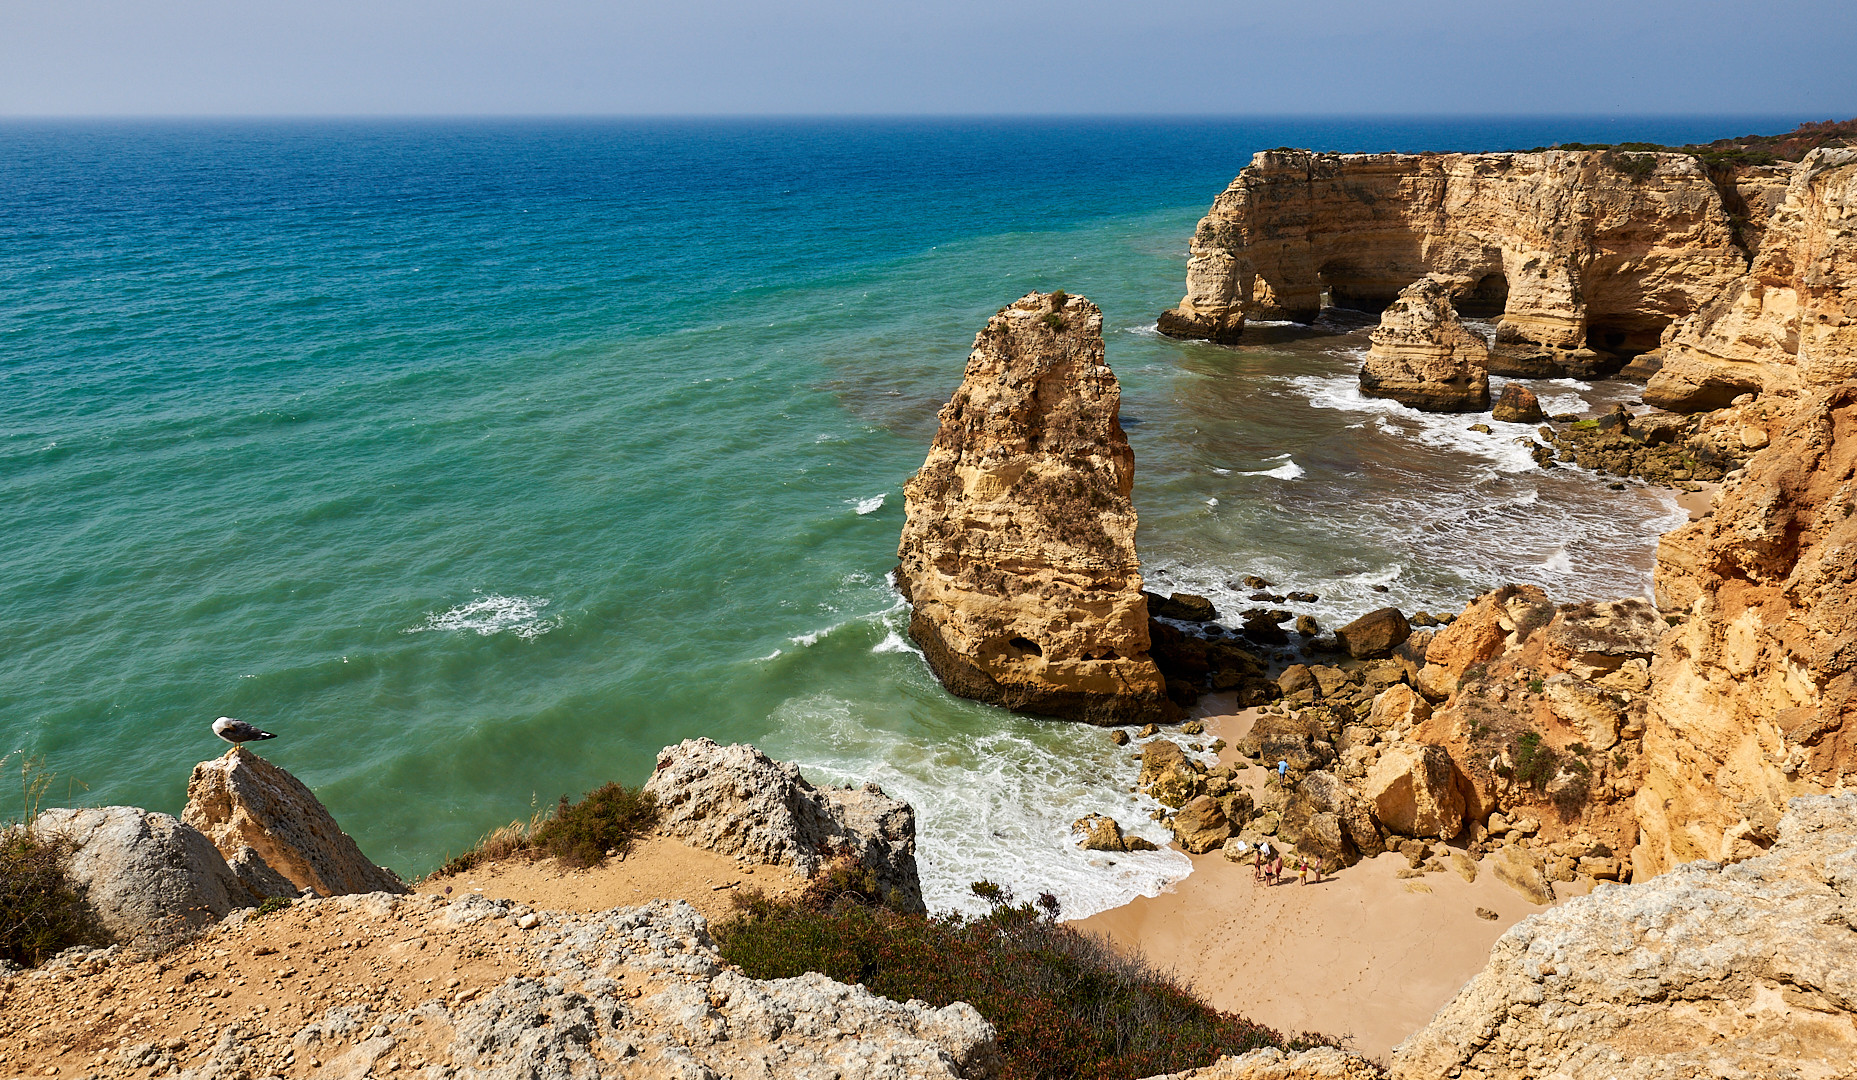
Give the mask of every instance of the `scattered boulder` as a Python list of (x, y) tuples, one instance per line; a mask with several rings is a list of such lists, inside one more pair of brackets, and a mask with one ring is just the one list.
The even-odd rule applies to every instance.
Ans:
[(1362, 392), (1371, 396), (1391, 398), (1413, 408), (1435, 412), (1475, 412), (1489, 407), (1489, 348), (1487, 342), (1461, 322), (1452, 303), (1449, 283), (1430, 275), (1405, 288), (1382, 314), (1380, 324), (1371, 334), (1371, 347), (1358, 377)]
[(1113, 852), (1124, 852), (1156, 850), (1157, 845), (1139, 836), (1125, 836), (1118, 822), (1106, 815), (1089, 814), (1073, 823), (1072, 833), (1081, 836), (1080, 847), (1086, 850)]
[(1535, 394), (1529, 389), (1517, 383), (1512, 382), (1505, 386), (1492, 408), (1492, 419), (1500, 422), (1523, 423), (1540, 423), (1546, 419)]
[(238, 879), (211, 840), (196, 829), (167, 814), (125, 806), (43, 810), (34, 821), (33, 828), (68, 839), (74, 847), (63, 864), (71, 884), (83, 892), (103, 928), (116, 939), (127, 940), (210, 923), (237, 908), (254, 905), (259, 899)]
[(390, 870), (372, 863), (311, 791), (291, 773), (244, 748), (236, 746), (221, 757), (196, 765), (189, 780), (183, 820), (209, 837), (235, 871), (258, 895), (279, 895), (280, 880), (289, 882), (291, 895), (306, 889), (319, 896), (374, 892), (405, 893), (411, 890)]
[(1524, 845), (1511, 843), (1499, 849), (1492, 859), (1491, 870), (1497, 879), (1515, 891), (1531, 904), (1543, 906), (1554, 903), (1554, 893), (1542, 859)]
[(1595, 751), (1611, 750), (1619, 742), (1619, 731), (1624, 718), (1623, 710), (1608, 691), (1571, 675), (1561, 674), (1544, 679), (1544, 696), (1552, 712), (1579, 732), (1583, 743)]
[(1202, 794), (1187, 801), (1169, 823), (1177, 840), (1184, 849), (1195, 854), (1202, 854), (1221, 846), (1232, 834), (1231, 826), (1218, 800)]
[(1857, 1057), (1857, 939), (1850, 926), (1857, 899), (1857, 796), (1794, 798), (1778, 826), (1778, 840), (1766, 854), (1737, 863), (1691, 862), (1632, 886), (1605, 886), (1522, 921), (1497, 941), (1488, 964), (1432, 1021), (1393, 1051), (1392, 1075), (1403, 1080), (1459, 1075), (1501, 1080), (1529, 1078), (1792, 1077), (1844, 1075)]
[(1169, 808), (1179, 808), (1203, 789), (1203, 781), (1179, 745), (1164, 739), (1156, 739), (1142, 749), (1142, 766), (1137, 782), (1138, 788)]
[(1150, 654), (1149, 616), (1135, 547), (1136, 513), (1131, 499), (1134, 459), (1119, 420), (1120, 387), (1104, 358), (1101, 311), (1082, 297), (1033, 293), (998, 311), (976, 337), (962, 383), (939, 415), (940, 428), (923, 466), (905, 485), (905, 523), (898, 548), (897, 586), (912, 606), (910, 632), (936, 675), (952, 693), (1012, 709), (1101, 724), (1178, 717), (1165, 677)]
[(1311, 668), (1303, 664), (1292, 664), (1282, 672), (1277, 681), (1279, 689), (1286, 695), (1317, 686)]
[(750, 744), (722, 746), (705, 737), (662, 749), (644, 791), (656, 798), (662, 813), (661, 828), (685, 844), (758, 863), (791, 866), (810, 877), (836, 852), (850, 851), (873, 873), (892, 905), (908, 911), (925, 911), (915, 856), (915, 812), (908, 803), (886, 796), (877, 785), (867, 783), (858, 789), (816, 788), (802, 777), (796, 764), (774, 761)]
[(1379, 731), (1411, 731), (1431, 717), (1433, 710), (1431, 704), (1422, 696), (1405, 684), (1397, 684), (1389, 687), (1376, 696), (1369, 711), (1368, 726)]
[(1321, 858), (1331, 868), (1354, 865), (1363, 855), (1370, 857), (1380, 854), (1384, 847), (1367, 804), (1339, 778), (1327, 771), (1312, 771), (1301, 780), (1285, 803), (1277, 833), (1279, 837), (1305, 854)]
[(1455, 765), (1442, 745), (1403, 746), (1384, 752), (1369, 771), (1364, 792), (1373, 805), (1375, 818), (1391, 832), (1406, 836), (1451, 839), (1461, 833), (1467, 804), (1457, 782)]
[(1290, 769), (1303, 772), (1320, 767), (1333, 759), (1334, 753), (1329, 744), (1319, 739), (1327, 733), (1318, 722), (1298, 716), (1266, 713), (1257, 717), (1250, 730), (1233, 744), (1240, 753), (1259, 760), (1268, 767), (1274, 767), (1277, 762), (1286, 761)]
[(1165, 599), (1156, 594), (1145, 593), (1150, 617), (1197, 623), (1209, 622), (1217, 618), (1215, 607), (1209, 599), (1194, 594), (1174, 593)]
[(1398, 608), (1388, 607), (1371, 612), (1335, 630), (1336, 641), (1355, 659), (1386, 658), (1411, 635), (1411, 627)]

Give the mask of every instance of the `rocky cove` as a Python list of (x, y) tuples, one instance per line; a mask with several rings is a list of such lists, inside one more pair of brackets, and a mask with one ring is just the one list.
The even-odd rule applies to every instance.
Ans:
[[(1656, 596), (1565, 604), (1532, 585), (1485, 592), (1455, 614), (1379, 611), (1329, 632), (1282, 608), (1299, 583), (1243, 582), (1257, 608), (1223, 621), (1204, 597), (1145, 591), (1134, 549), (1133, 467), (1103, 357), (1099, 312), (1081, 297), (1034, 293), (1001, 311), (978, 340), (935, 447), (909, 491), (898, 584), (913, 603), (911, 632), (949, 689), (987, 702), (1098, 723), (1179, 725), (1140, 736), (1141, 785), (1186, 851), (1217, 857), (1270, 840), (1330, 866), (1398, 858), (1400, 881), (1489, 875), (1533, 906), (1561, 903), (1513, 925), (1477, 976), (1390, 1056), (1394, 1076), (1689, 1075), (1732, 1066), (1754, 1075), (1839, 1076), (1853, 1043), (1851, 675), (1848, 671), (1853, 393), (1838, 352), (1848, 323), (1850, 155), (1824, 151), (1736, 189), (1767, 191), (1765, 227), (1729, 221), (1721, 187), (1661, 160), (1643, 178), (1547, 153), (1497, 182), (1495, 162), (1259, 160), (1200, 229), (1187, 301), (1162, 326), (1241, 341), (1244, 318), (1308, 314), (1321, 300), (1386, 301), (1386, 354), (1434, 408), (1462, 405), (1477, 368), (1514, 377), (1650, 373), (1645, 401), (1666, 409), (1554, 422), (1528, 450), (1547, 463), (1689, 486), (1719, 480), (1712, 506), (1666, 537), (1657, 551)], [(109, 810), (87, 836), (123, 835), (131, 855), (93, 858), (92, 897), (152, 867), (162, 911), (206, 928), (178, 962), (76, 950), (37, 971), (8, 975), (5, 1036), (65, 1075), (988, 1075), (990, 1029), (971, 1009), (903, 1006), (821, 977), (770, 985), (726, 970), (707, 942), (700, 917), (671, 904), (568, 917), (518, 903), (420, 897), (331, 837), (333, 822), (279, 776), (261, 799), (209, 770), (183, 821)], [(913, 814), (868, 790), (848, 800), (743, 747), (668, 747), (653, 780), (674, 809), (667, 829), (683, 843), (742, 865), (805, 866), (827, 842), (851, 845), (905, 907), (915, 878)], [(1357, 200), (1390, 236), (1384, 253), (1322, 254), (1308, 281), (1296, 276), (1306, 239), (1250, 207), (1292, 201), (1256, 187), (1287, 178), (1326, 199)], [(236, 998), (237, 1015), (213, 1004), (211, 968), (246, 985), (295, 979), (303, 953), (362, 959), (341, 971), (373, 988), (367, 1001), (269, 1015), (258, 996)], [(1210, 1076), (1370, 1076), (1376, 1067), (1334, 1049), (1246, 1055), (1208, 1068)], [(1431, 331), (1503, 297), (1494, 347)], [(176, 1007), (117, 1009), (107, 1030), (79, 1035), (107, 996), (164, 994)], [(1568, 228), (1517, 237), (1514, 206), (1565, 208)], [(1128, 845), (1114, 820), (1079, 820), (1080, 841), (1109, 850)], [(1320, 206), (1302, 220), (1360, 236), (1354, 205)], [(317, 899), (257, 918), (237, 913), (266, 896), (312, 892)], [(1545, 282), (1531, 292), (1490, 280), (1492, 265)], [(47, 1003), (75, 990), (98, 998), (57, 1016)], [(1404, 238), (1414, 219), (1443, 227), (1420, 242)]]

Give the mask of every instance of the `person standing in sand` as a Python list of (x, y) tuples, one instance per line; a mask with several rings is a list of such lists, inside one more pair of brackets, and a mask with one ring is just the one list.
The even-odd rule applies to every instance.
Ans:
[(1305, 886), (1308, 884), (1308, 874), (1309, 868), (1308, 861), (1306, 857), (1299, 856), (1297, 860), (1297, 873), (1299, 884)]
[(1261, 880), (1263, 875), (1264, 867), (1264, 845), (1260, 844), (1254, 851), (1254, 882)]

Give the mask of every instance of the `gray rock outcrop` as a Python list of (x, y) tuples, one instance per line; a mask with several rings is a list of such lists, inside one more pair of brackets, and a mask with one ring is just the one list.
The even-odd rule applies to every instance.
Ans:
[(662, 812), (661, 827), (685, 844), (759, 863), (791, 866), (810, 876), (840, 851), (850, 851), (873, 873), (890, 903), (904, 910), (925, 911), (915, 858), (915, 813), (908, 803), (888, 797), (873, 783), (854, 790), (815, 787), (803, 778), (797, 765), (774, 761), (749, 744), (724, 746), (700, 737), (663, 749), (643, 790), (655, 797)]
[(1605, 887), (1522, 921), (1497, 941), (1489, 964), (1431, 1022), (1392, 1052), (1393, 1076), (1413, 1080), (1460, 1075), (1505, 1080), (1554, 1076), (1574, 1080), (1645, 1080), (1668, 1077), (1846, 1077), (1857, 1054), (1857, 795), (1796, 797), (1779, 824), (1779, 839), (1766, 855), (1729, 865), (1704, 861), (1683, 865), (1642, 884)]
[(294, 895), (305, 888), (321, 896), (374, 892), (407, 893), (408, 888), (394, 872), (370, 862), (311, 791), (289, 772), (239, 746), (217, 759), (197, 764), (190, 778), (183, 819), (209, 837), (247, 886), (261, 896)]
[(83, 892), (105, 930), (118, 939), (128, 940), (211, 923), (234, 909), (255, 904), (258, 900), (234, 873), (208, 837), (170, 815), (123, 805), (97, 808), (44, 810), (35, 820), (33, 828), (65, 837), (75, 846), (63, 865), (70, 882)]

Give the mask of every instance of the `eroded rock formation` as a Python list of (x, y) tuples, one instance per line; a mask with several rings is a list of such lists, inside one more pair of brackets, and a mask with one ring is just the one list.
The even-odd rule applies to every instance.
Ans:
[(1770, 843), (1787, 797), (1834, 787), (1857, 771), (1857, 385), (1848, 383), (1805, 399), (1741, 473), (1727, 480), (1713, 514), (1667, 534), (1658, 549), (1657, 585), (1661, 607), (1685, 616), (1661, 641), (1649, 676), (1652, 708), (1642, 735), (1648, 771), (1636, 805), (1644, 840), (1633, 853), (1639, 875), (1654, 873), (1696, 858), (1723, 859), (1753, 855)]
[(662, 811), (661, 828), (685, 844), (758, 863), (791, 866), (810, 876), (837, 854), (850, 853), (875, 874), (880, 889), (896, 908), (925, 911), (915, 856), (915, 811), (908, 803), (888, 797), (873, 783), (857, 789), (818, 788), (804, 780), (796, 764), (774, 761), (749, 744), (723, 746), (703, 737), (664, 748), (643, 790), (656, 798)]
[(1650, 381), (1643, 396), (1647, 403), (1682, 412), (1719, 408), (1746, 391), (1808, 390), (1857, 377), (1857, 230), (1850, 222), (1857, 209), (1857, 149), (1815, 150), (1791, 171), (1784, 197), (1769, 219), (1750, 271), (1670, 329), (1664, 340), (1662, 368)]
[(1434, 412), (1480, 411), (1489, 407), (1489, 349), (1484, 339), (1462, 324), (1451, 301), (1451, 284), (1440, 278), (1428, 276), (1405, 288), (1382, 314), (1380, 325), (1371, 333), (1371, 346), (1359, 375), (1361, 390), (1370, 396), (1390, 398), (1411, 407)]
[(1857, 796), (1797, 798), (1777, 824), (1778, 842), (1767, 855), (1733, 865), (1694, 862), (1638, 885), (1606, 887), (1523, 921), (1498, 940), (1489, 963), (1431, 1022), (1392, 1052), (1393, 1076), (1415, 1080), (1460, 1075), (1505, 1080), (1554, 1076), (1575, 1080), (1629, 1080), (1693, 1076), (1828, 1077), (1847, 1075), (1857, 1047)]
[(259, 899), (240, 881), (208, 837), (170, 815), (124, 805), (98, 808), (45, 810), (34, 820), (34, 828), (65, 837), (74, 847), (63, 865), (69, 881), (83, 892), (104, 930), (124, 941), (206, 925), (237, 908), (255, 905)]
[(1499, 316), (1493, 373), (1526, 375), (1597, 374), (1617, 369), (1626, 353), (1655, 349), (1666, 326), (1700, 308), (1747, 269), (1747, 254), (1715, 182), (1686, 154), (1619, 155), (1593, 151), (1474, 154), (1329, 154), (1282, 150), (1259, 153), (1215, 202), (1194, 235), (1185, 298), (1159, 320), (1162, 332), (1233, 342), (1247, 318), (1311, 320), (1325, 301), (1372, 310), (1393, 301), (1404, 288), (1430, 274), (1446, 281), (1460, 312)]
[(923, 468), (905, 485), (906, 519), (899, 547), (898, 587), (913, 606), (910, 631), (943, 684), (953, 693), (1014, 709), (1104, 724), (1177, 716), (1150, 651), (1149, 620), (1134, 544), (1136, 516), (1132, 502), (1133, 456), (1119, 422), (1119, 386), (1104, 359), (1100, 310), (1081, 297), (1030, 294), (995, 314), (976, 338), (961, 385), (940, 413), (940, 428)]
[(190, 778), (183, 820), (210, 838), (236, 874), (259, 896), (294, 895), (303, 889), (323, 897), (351, 893), (407, 891), (407, 887), (392, 871), (370, 862), (310, 790), (289, 772), (239, 746), (219, 758), (196, 765)]

